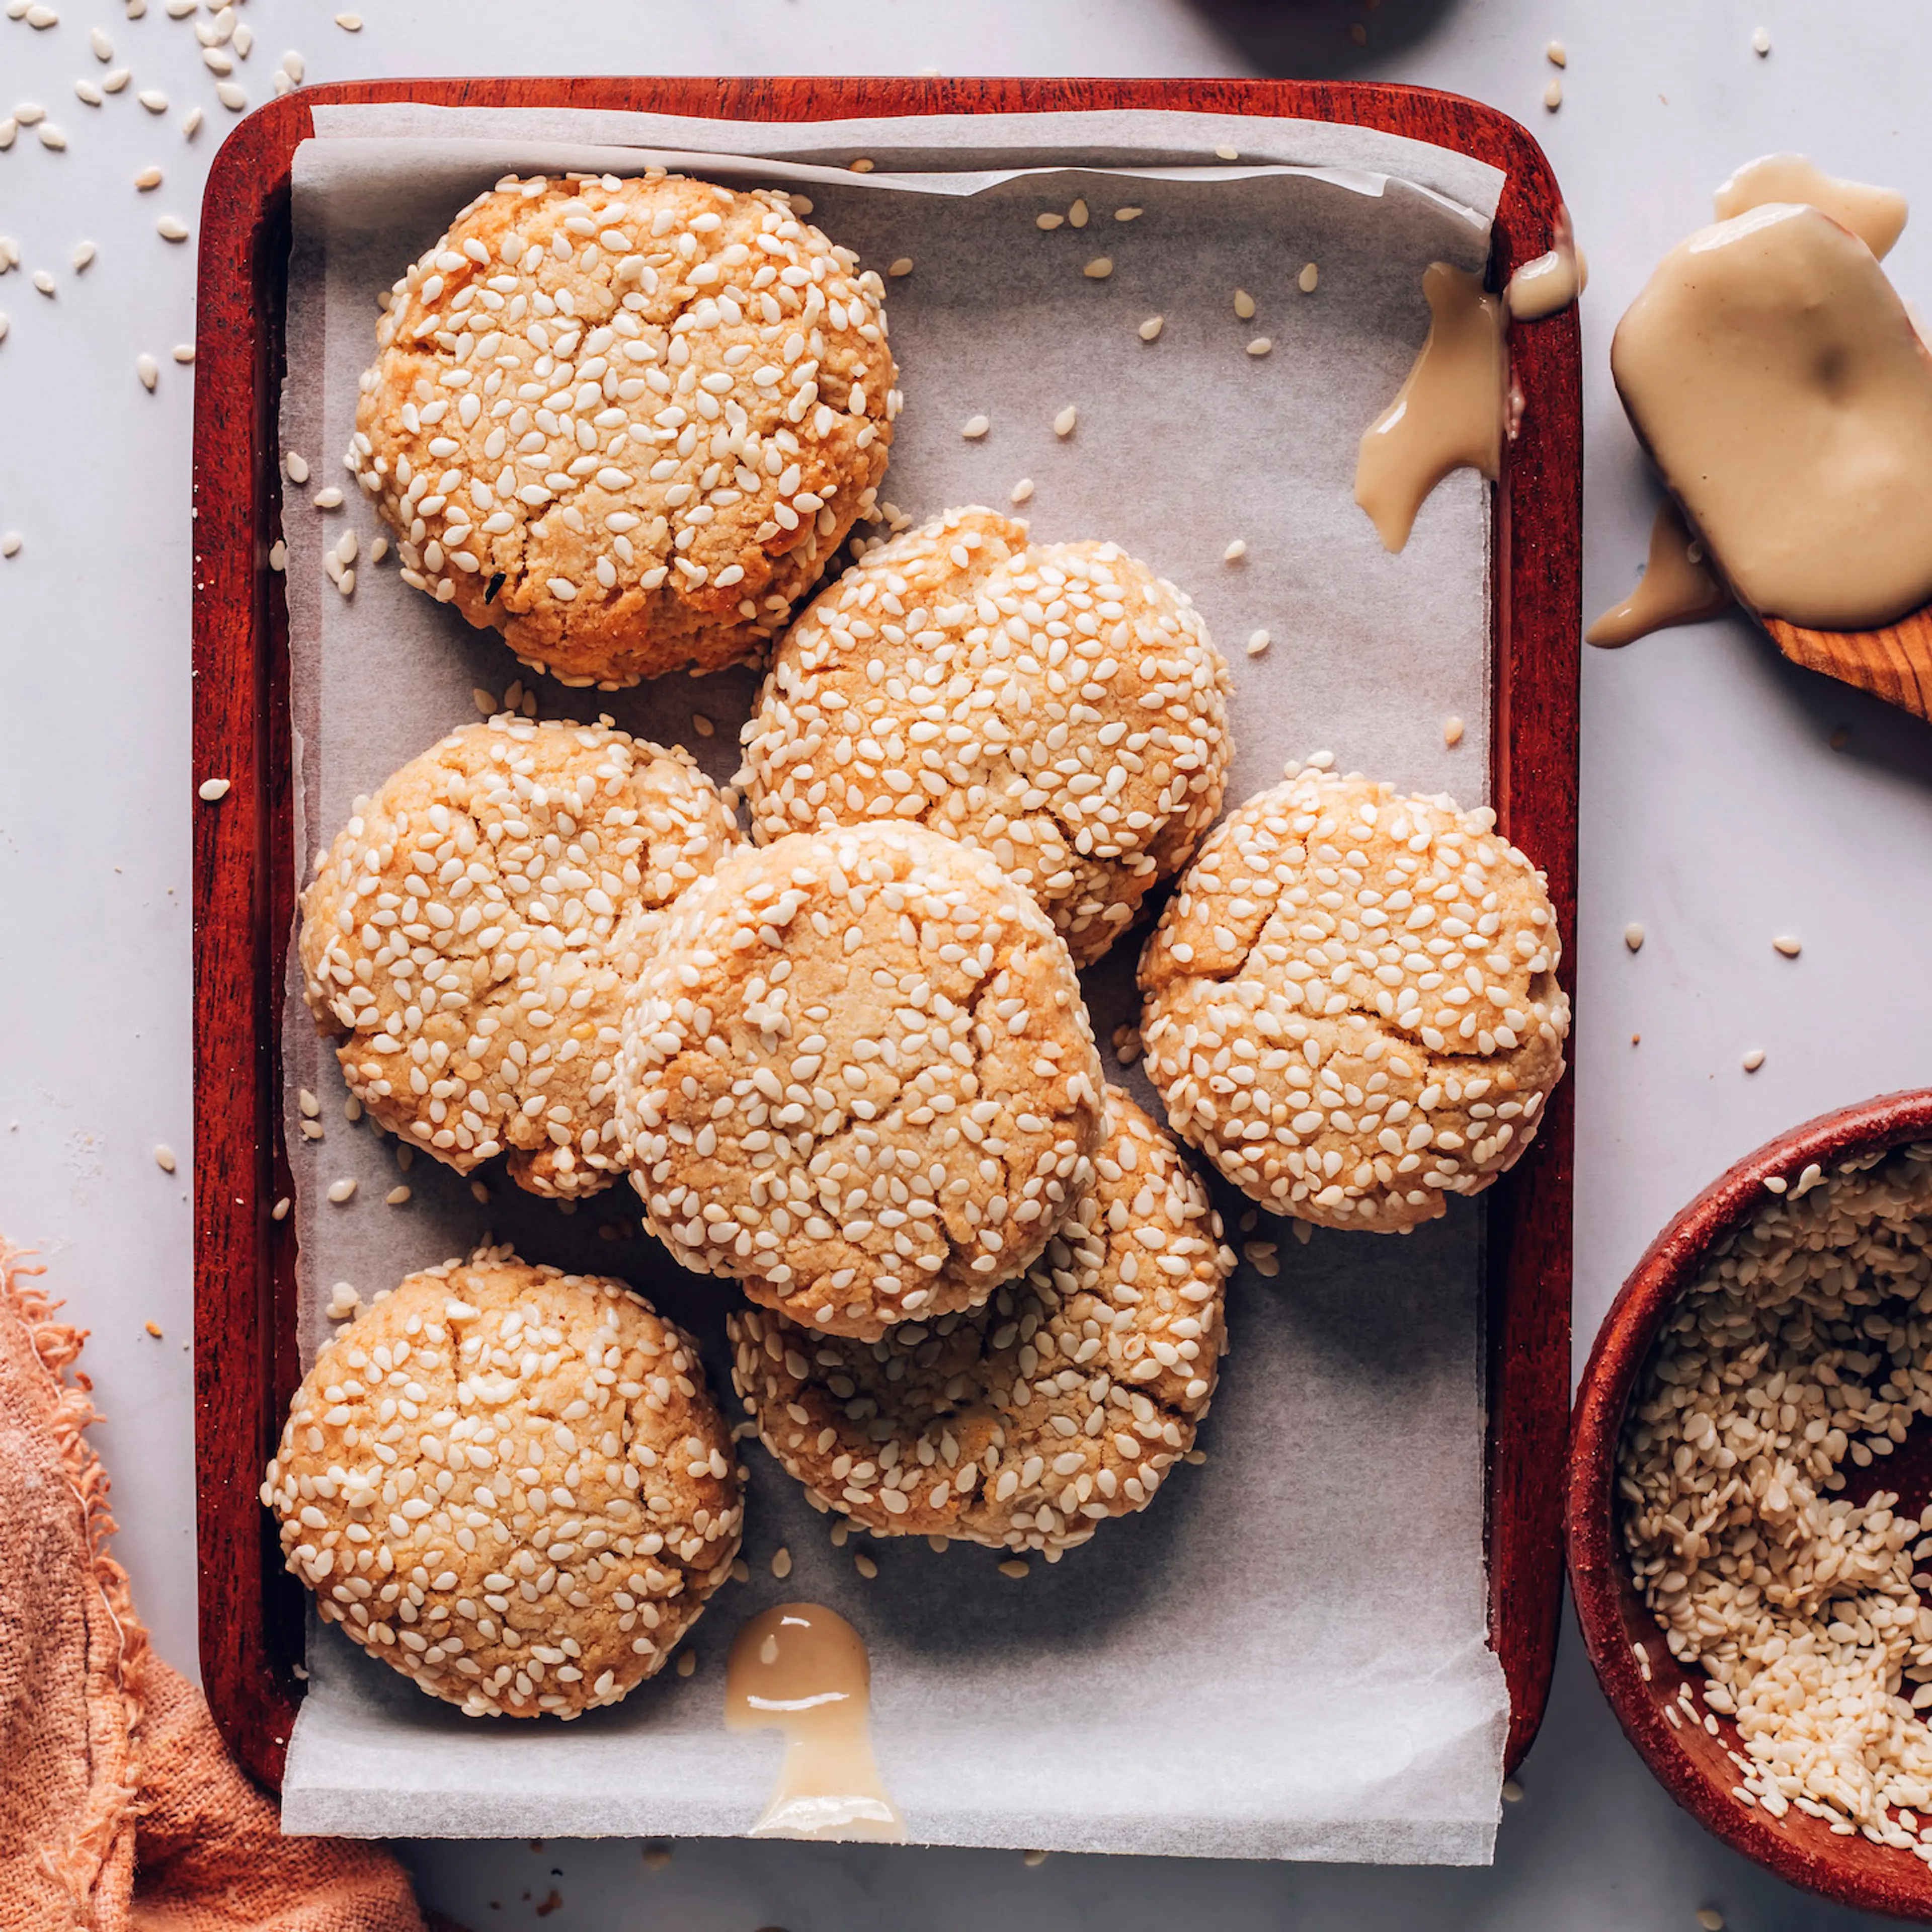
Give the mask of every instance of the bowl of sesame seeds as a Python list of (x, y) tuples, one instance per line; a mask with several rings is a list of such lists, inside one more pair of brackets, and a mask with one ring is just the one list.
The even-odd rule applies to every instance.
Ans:
[(1605, 1321), (1576, 1392), (1567, 1490), (1569, 1568), (1580, 1622), (1598, 1678), (1627, 1736), (1673, 1797), (1717, 1836), (1790, 1882), (1850, 1906), (1932, 1923), (1932, 1098), (1930, 1090), (1888, 1094), (1813, 1120), (1770, 1142), (1729, 1170), (1675, 1217), (1629, 1276)]

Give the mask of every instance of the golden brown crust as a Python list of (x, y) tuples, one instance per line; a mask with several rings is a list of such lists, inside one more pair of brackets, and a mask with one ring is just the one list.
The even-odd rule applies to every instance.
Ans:
[(740, 848), (671, 910), (625, 1014), (618, 1102), (650, 1226), (686, 1267), (736, 1277), (751, 1298), (816, 1328), (873, 1337), (895, 1322), (975, 1304), (1034, 1259), (1083, 1190), (1101, 1125), (1101, 1070), (1067, 949), (1035, 902), (983, 854), (914, 826), (877, 826), (791, 836), (760, 849)]
[(731, 1315), (734, 1382), (772, 1454), (825, 1505), (881, 1534), (941, 1535), (1018, 1550), (1057, 1550), (1085, 1541), (1105, 1518), (1144, 1508), (1208, 1409), (1225, 1342), (1222, 1288), (1234, 1263), (1204, 1186), (1168, 1138), (1120, 1089), (1108, 1088), (1108, 1123), (1090, 1187), (1033, 1267), (975, 1310), (904, 1324), (872, 1343), (815, 1334), (756, 1309)]
[(533, 1192), (569, 1197), (607, 1187), (629, 1164), (615, 1118), (612, 1072), (622, 1003), (664, 907), (737, 842), (735, 826), (715, 788), (682, 748), (661, 748), (604, 725), (534, 723), (508, 713), (455, 732), (394, 774), (350, 820), (302, 896), (299, 945), (307, 1000), (354, 1094), (379, 1124), (463, 1173), (506, 1151), (512, 1179)]
[(760, 836), (886, 818), (920, 823), (985, 848), (1042, 901), (1081, 966), (1095, 960), (1132, 922), (1147, 894), (1182, 865), (1220, 807), (1231, 748), (1226, 724), (1228, 669), (1187, 597), (1111, 543), (1029, 545), (1026, 525), (982, 508), (966, 507), (878, 546), (817, 598), (776, 647), (747, 746), (748, 799)]
[(522, 660), (568, 682), (620, 686), (676, 668), (710, 669), (756, 656), (815, 581), (882, 480), (898, 400), (879, 278), (794, 213), (785, 196), (654, 173), (634, 179), (508, 180), (471, 204), (395, 287), (362, 388), (351, 464), (398, 537), (404, 578), (502, 637)]
[(429, 1692), (475, 1715), (570, 1716), (620, 1698), (658, 1670), (730, 1570), (740, 1537), (742, 1473), (691, 1340), (620, 1282), (526, 1264), (501, 1248), (413, 1275), (325, 1342), (297, 1393), (261, 1498), (278, 1516), (286, 1567), (313, 1588), (321, 1616)]
[(1145, 1064), (1175, 1129), (1262, 1206), (1325, 1226), (1393, 1232), (1443, 1214), (1448, 1195), (1478, 1193), (1513, 1163), (1533, 1136), (1544, 1102), (1563, 1073), (1570, 1003), (1556, 980), (1561, 939), (1541, 875), (1493, 830), (1493, 813), (1462, 813), (1450, 800), (1400, 796), (1389, 786), (1312, 771), (1248, 802), (1216, 826), (1164, 913), (1140, 960)]

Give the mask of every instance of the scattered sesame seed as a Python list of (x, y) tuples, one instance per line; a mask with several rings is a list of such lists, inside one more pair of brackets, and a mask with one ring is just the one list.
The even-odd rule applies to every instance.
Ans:
[(268, 564), (272, 571), (279, 573), (286, 572), (287, 554), (286, 542), (278, 538), (271, 547), (268, 558)]
[(344, 1177), (331, 1183), (326, 1191), (327, 1199), (333, 1204), (346, 1204), (353, 1196), (356, 1190), (356, 1181), (353, 1177)]
[(1117, 223), (1127, 223), (1140, 218), (1144, 212), (1144, 208), (1137, 206), (1127, 206), (1116, 208), (1113, 216)]
[(277, 1222), (286, 1219), (292, 1204), (290, 1197), (283, 1196), (277, 1200), (271, 1210), (271, 1219)]
[(1222, 558), (1224, 562), (1232, 562), (1240, 560), (1246, 556), (1248, 547), (1244, 539), (1237, 538), (1229, 542), (1224, 550)]
[(76, 98), (84, 104), (98, 107), (104, 104), (104, 97), (98, 86), (90, 80), (81, 77), (74, 82), (74, 90)]
[(158, 1166), (164, 1172), (172, 1173), (176, 1171), (177, 1165), (176, 1157), (172, 1149), (166, 1143), (157, 1144), (153, 1151), (153, 1157)]
[(649, 1844), (644, 1847), (642, 1856), (646, 1868), (654, 1870), (664, 1869), (671, 1861), (673, 1853), (669, 1846)]
[(914, 266), (913, 259), (908, 256), (896, 259), (889, 266), (887, 272), (889, 276), (896, 279), (910, 274)]
[(182, 128), (184, 138), (191, 140), (198, 132), (202, 124), (203, 118), (202, 110), (197, 105), (190, 108), (182, 120)]
[(878, 1567), (876, 1562), (868, 1554), (861, 1552), (856, 1554), (854, 1559), (855, 1569), (861, 1578), (869, 1581), (875, 1579), (878, 1574)]
[(1794, 936), (1786, 934), (1775, 937), (1772, 942), (1774, 950), (1782, 956), (1789, 958), (1796, 958), (1802, 952), (1802, 942)]
[(16, 117), (10, 116), (0, 119), (0, 152), (12, 147), (17, 136), (19, 124)]
[(340, 507), (344, 500), (344, 492), (340, 487), (329, 486), (315, 494), (312, 500), (314, 507), (326, 511), (332, 511)]
[(1035, 486), (1031, 478), (1022, 478), (1016, 483), (1010, 494), (1010, 500), (1015, 506), (1024, 504), (1033, 496)]
[(284, 453), (283, 460), (284, 471), (291, 482), (298, 485), (306, 483), (310, 474), (308, 462), (297, 452), (290, 451)]
[(1553, 77), (1546, 86), (1543, 95), (1543, 103), (1546, 110), (1553, 111), (1561, 107), (1562, 100), (1562, 90), (1560, 81)]
[(962, 426), (961, 434), (965, 440), (976, 440), (985, 437), (990, 428), (990, 418), (984, 414), (972, 416)]
[(407, 1184), (400, 1184), (388, 1191), (384, 1196), (386, 1204), (397, 1206), (406, 1204), (412, 1198), (412, 1190)]
[(104, 29), (98, 26), (91, 29), (89, 37), (90, 46), (96, 58), (104, 64), (111, 61), (113, 55), (113, 45), (111, 39)]
[(1312, 293), (1318, 284), (1318, 268), (1317, 264), (1311, 261), (1306, 263), (1300, 272), (1297, 279), (1298, 289), (1304, 293)]
[(124, 66), (112, 69), (101, 79), (100, 86), (104, 93), (118, 94), (126, 88), (131, 78), (131, 69)]
[(1026, 1577), (1030, 1573), (1030, 1565), (1022, 1559), (1012, 1558), (1000, 1562), (997, 1567), (1002, 1575), (1017, 1580)]
[(171, 352), (172, 359), (178, 364), (190, 364), (194, 362), (196, 356), (195, 345), (190, 342), (176, 344)]
[(42, 122), (38, 130), (38, 137), (44, 147), (56, 152), (63, 151), (68, 147), (68, 140), (64, 132), (54, 123)]
[(252, 50), (254, 38), (253, 29), (245, 23), (236, 23), (232, 30), (232, 43), (238, 58), (247, 59)]
[(1064, 224), (1066, 218), (1058, 212), (1042, 212), (1035, 216), (1036, 227), (1046, 231), (1053, 230)]
[(55, 278), (50, 272), (45, 270), (34, 272), (32, 278), (33, 285), (43, 295), (50, 298), (55, 296), (57, 286)]
[(58, 24), (60, 16), (56, 10), (43, 4), (29, 7), (25, 17), (29, 26), (37, 30), (44, 30)]
[(1087, 225), (1090, 218), (1090, 212), (1088, 205), (1083, 199), (1076, 199), (1072, 204), (1068, 212), (1067, 220), (1070, 225), (1076, 229), (1082, 229)]
[(856, 158), (848, 164), (849, 172), (862, 174), (868, 173), (874, 170), (875, 163), (869, 158), (862, 157)]
[(158, 166), (151, 165), (140, 172), (134, 178), (134, 185), (140, 190), (147, 191), (160, 185), (164, 178), (162, 170)]
[(1695, 1922), (1702, 1932), (1723, 1932), (1726, 1922), (1723, 1912), (1715, 1908), (1708, 1906), (1700, 1909), (1695, 1913)]
[(1754, 52), (1761, 58), (1767, 56), (1771, 50), (1771, 39), (1768, 29), (1761, 26), (1755, 29), (1752, 37), (1751, 44)]
[(18, 531), (9, 531), (0, 538), (0, 556), (10, 559), (20, 553), (22, 542), (22, 536)]
[(1064, 439), (1072, 433), (1077, 424), (1078, 415), (1076, 406), (1070, 404), (1058, 413), (1053, 420), (1053, 428), (1056, 436)]
[(1505, 1780), (1501, 1789), (1501, 1794), (1504, 1802), (1514, 1804), (1520, 1802), (1525, 1796), (1523, 1787), (1519, 1781), (1514, 1778)]
[(699, 736), (708, 738), (714, 735), (716, 727), (714, 722), (707, 715), (694, 712), (692, 721), (693, 728)]
[(1567, 52), (1563, 44), (1560, 40), (1551, 40), (1546, 49), (1546, 57), (1550, 64), (1559, 68), (1567, 68)]
[(487, 1204), (490, 1198), (487, 1184), (480, 1180), (472, 1180), (470, 1185), (470, 1190), (473, 1197), (480, 1204)]
[(793, 1563), (789, 1548), (781, 1546), (774, 1554), (771, 1559), (770, 1567), (772, 1575), (781, 1580), (788, 1577), (791, 1572)]
[(1217, 158), (1222, 160), (1232, 162), (1239, 159), (1239, 149), (1232, 145), (1222, 145), (1216, 147), (1215, 152)]
[(361, 15), (351, 12), (343, 12), (334, 15), (335, 24), (345, 31), (353, 33), (361, 31), (363, 24)]
[(280, 64), (280, 70), (292, 85), (298, 86), (304, 78), (305, 64), (303, 57), (298, 52), (291, 50), (284, 53)]
[(1138, 332), (1142, 341), (1152, 342), (1159, 338), (1164, 326), (1164, 316), (1156, 314), (1146, 318), (1138, 326)]
[(145, 1331), (150, 1336), (160, 1340), (163, 1335), (162, 1328), (154, 1321), (149, 1319), (144, 1323)]
[(198, 788), (198, 796), (206, 802), (218, 802), (227, 796), (232, 788), (232, 782), (226, 777), (215, 777), (204, 780)]
[(9, 331), (10, 325), (8, 320), (4, 311), (0, 311), (0, 342), (4, 342)]
[(1368, 43), (1368, 33), (1365, 22), (1354, 22), (1348, 28), (1348, 37), (1357, 47), (1366, 47)]
[(1044, 1862), (1049, 1855), (1045, 1850), (1028, 1850), (1023, 1853), (1023, 1864), (1028, 1868), (1036, 1868)]
[(1744, 1054), (1742, 1063), (1744, 1071), (1754, 1073), (1764, 1063), (1766, 1056), (1762, 1048), (1752, 1048)]
[(748, 1563), (742, 1557), (734, 1559), (729, 1571), (731, 1580), (741, 1583), (750, 1581), (750, 1572)]
[(298, 1108), (302, 1115), (312, 1118), (320, 1115), (320, 1102), (318, 1096), (310, 1090), (304, 1088), (298, 1090)]
[(1644, 927), (1640, 922), (1632, 922), (1626, 926), (1624, 933), (1624, 941), (1628, 949), (1634, 953), (1640, 950), (1645, 941), (1646, 934)]
[(1244, 320), (1252, 319), (1256, 312), (1256, 305), (1253, 297), (1244, 290), (1237, 287), (1233, 294), (1233, 308), (1235, 316)]
[(1264, 336), (1255, 338), (1246, 345), (1246, 353), (1251, 357), (1258, 358), (1267, 356), (1271, 350), (1273, 345), (1271, 338)]
[(1257, 629), (1250, 634), (1246, 644), (1246, 654), (1251, 657), (1256, 657), (1267, 651), (1271, 641), (1269, 632), (1264, 629)]
[(1464, 721), (1459, 716), (1453, 715), (1444, 719), (1442, 728), (1442, 736), (1445, 746), (1453, 748), (1462, 742), (1465, 730)]
[(218, 82), (216, 91), (218, 100), (223, 106), (232, 112), (241, 112), (247, 107), (248, 98), (245, 90), (240, 85), (225, 80)]
[(159, 368), (154, 358), (144, 352), (136, 356), (136, 364), (137, 375), (144, 388), (151, 392), (155, 390), (158, 380)]
[(164, 215), (158, 220), (157, 230), (162, 238), (171, 242), (180, 242), (188, 238), (189, 231), (186, 225), (176, 217), (171, 215)]
[(676, 1672), (681, 1677), (688, 1678), (693, 1675), (696, 1669), (697, 1660), (694, 1652), (686, 1651), (678, 1657), (676, 1666)]
[(142, 90), (136, 97), (140, 104), (150, 112), (158, 114), (166, 112), (169, 104), (166, 95), (158, 90)]
[(1088, 279), (1100, 280), (1109, 278), (1113, 272), (1114, 263), (1110, 257), (1100, 256), (1087, 262), (1083, 269), (1083, 274)]
[(76, 272), (82, 272), (93, 262), (97, 255), (96, 246), (90, 241), (83, 241), (76, 244), (71, 257), (73, 267)]
[(21, 127), (32, 127), (46, 118), (46, 110), (41, 104), (30, 100), (18, 104), (13, 116)]

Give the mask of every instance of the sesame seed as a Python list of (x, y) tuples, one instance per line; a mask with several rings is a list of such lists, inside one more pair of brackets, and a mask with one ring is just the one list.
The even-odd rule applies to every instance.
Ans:
[(334, 16), (335, 24), (344, 31), (353, 33), (360, 32), (363, 24), (362, 16), (352, 12), (338, 13)]
[(174, 215), (164, 215), (158, 220), (157, 230), (162, 238), (171, 242), (180, 242), (188, 238), (189, 230), (186, 225)]
[(1016, 1580), (1023, 1579), (1030, 1574), (1030, 1565), (1023, 1560), (1014, 1558), (1001, 1562), (998, 1566), (1000, 1574)]
[(68, 140), (64, 132), (56, 124), (50, 122), (42, 123), (38, 130), (39, 140), (45, 148), (56, 152), (63, 151), (67, 148)]
[(57, 286), (54, 276), (48, 271), (40, 270), (34, 272), (32, 278), (34, 286), (43, 295), (50, 298), (55, 296)]
[(1222, 145), (1216, 147), (1214, 152), (1218, 158), (1224, 161), (1233, 162), (1240, 159), (1238, 148), (1231, 145)]
[(688, 1679), (694, 1673), (697, 1666), (697, 1659), (694, 1653), (688, 1650), (679, 1655), (675, 1668), (678, 1676)]
[(0, 536), (0, 556), (10, 559), (20, 553), (22, 542), (21, 534), (16, 531), (9, 531)]
[(1070, 206), (1066, 218), (1070, 225), (1076, 229), (1083, 229), (1088, 224), (1090, 218), (1088, 204), (1082, 199), (1076, 199)]
[(985, 438), (990, 428), (990, 418), (982, 413), (971, 417), (962, 426), (961, 434), (964, 440), (976, 440)]
[(1304, 265), (1297, 277), (1298, 286), (1304, 294), (1314, 292), (1318, 284), (1318, 270), (1317, 264), (1311, 261)]
[(315, 494), (312, 500), (314, 507), (326, 511), (332, 511), (340, 508), (344, 500), (344, 492), (340, 488), (331, 485)]
[(1250, 634), (1246, 646), (1247, 655), (1252, 658), (1260, 656), (1268, 649), (1271, 640), (1270, 633), (1265, 629), (1257, 629)]
[(94, 244), (90, 241), (83, 241), (76, 245), (72, 254), (71, 260), (73, 267), (76, 272), (82, 272), (96, 260), (97, 250)]
[(60, 16), (51, 8), (41, 4), (30, 7), (25, 15), (28, 25), (37, 30), (44, 30), (58, 24)]
[(1786, 934), (1774, 938), (1772, 943), (1774, 950), (1783, 956), (1793, 958), (1798, 957), (1802, 950), (1802, 942), (1794, 936)]
[(8, 317), (4, 311), (0, 311), (0, 342), (4, 342), (10, 328), (10, 323)]
[(290, 451), (284, 453), (283, 460), (284, 471), (291, 482), (298, 485), (306, 483), (310, 474), (310, 467), (306, 460), (298, 452)]
[(1504, 1802), (1514, 1804), (1522, 1802), (1525, 1794), (1523, 1788), (1520, 1783), (1514, 1778), (1505, 1780), (1501, 1788), (1501, 1794)]
[(113, 54), (113, 45), (111, 39), (104, 29), (97, 26), (91, 30), (89, 36), (90, 46), (96, 58), (104, 64), (111, 62)]
[(131, 70), (126, 66), (115, 68), (101, 78), (100, 86), (104, 92), (110, 94), (118, 94), (126, 88), (131, 78)]
[(143, 1323), (145, 1331), (153, 1338), (160, 1339), (163, 1336), (163, 1330), (158, 1322), (150, 1319)]
[(1233, 308), (1235, 316), (1244, 320), (1252, 320), (1256, 313), (1256, 305), (1253, 297), (1244, 290), (1236, 288), (1233, 296)]
[(1031, 478), (1022, 478), (1016, 483), (1010, 494), (1010, 501), (1016, 506), (1025, 503), (1034, 496), (1035, 486)]
[(1089, 260), (1084, 266), (1083, 273), (1087, 278), (1095, 280), (1106, 279), (1112, 274), (1114, 265), (1111, 257), (1099, 256)]
[(1752, 1048), (1743, 1055), (1742, 1064), (1744, 1070), (1748, 1072), (1754, 1072), (1763, 1065), (1766, 1058), (1765, 1052), (1760, 1048)]
[(694, 712), (692, 720), (693, 728), (699, 736), (708, 738), (714, 735), (716, 727), (712, 720), (707, 715)]
[(1640, 950), (1645, 941), (1646, 934), (1644, 927), (1640, 922), (1632, 922), (1626, 926), (1623, 936), (1625, 946), (1633, 953)]
[(152, 392), (157, 388), (160, 368), (153, 356), (144, 352), (136, 357), (136, 365), (137, 375), (144, 388)]
[(1726, 1922), (1723, 1912), (1715, 1908), (1708, 1906), (1700, 1909), (1695, 1914), (1695, 1922), (1702, 1932), (1723, 1932)]
[(1064, 439), (1072, 434), (1077, 424), (1078, 413), (1076, 406), (1070, 404), (1058, 412), (1053, 420), (1053, 428), (1056, 436)]
[(1255, 338), (1246, 345), (1246, 352), (1251, 357), (1258, 358), (1267, 356), (1271, 351), (1273, 345), (1271, 338), (1264, 336)]
[(1140, 338), (1144, 342), (1152, 342), (1159, 338), (1164, 326), (1164, 316), (1156, 314), (1148, 317), (1139, 324), (1138, 331)]
[(150, 112), (158, 114), (166, 112), (169, 104), (166, 96), (158, 90), (142, 90), (136, 97), (140, 104)]
[(245, 90), (239, 84), (225, 80), (218, 82), (216, 90), (218, 98), (222, 105), (232, 112), (241, 112), (247, 107), (248, 98)]
[(1564, 45), (1560, 40), (1551, 40), (1546, 49), (1546, 57), (1550, 64), (1559, 68), (1567, 68), (1567, 52)]
[(1443, 740), (1445, 746), (1453, 748), (1461, 742), (1465, 733), (1464, 721), (1459, 716), (1452, 715), (1445, 719), (1442, 728)]
[(407, 1184), (400, 1184), (388, 1191), (385, 1196), (386, 1205), (397, 1206), (406, 1204), (411, 1198), (412, 1191)]
[(100, 89), (96, 84), (85, 78), (76, 79), (74, 86), (74, 92), (77, 98), (84, 104), (95, 106), (102, 106), (104, 98)]
[(1752, 36), (1751, 44), (1754, 52), (1760, 58), (1767, 56), (1771, 50), (1771, 38), (1767, 29), (1761, 26), (1755, 29)]
[(19, 104), (15, 110), (14, 117), (22, 127), (32, 127), (44, 121), (46, 117), (46, 110), (41, 104), (31, 100)]
[(772, 1556), (770, 1567), (772, 1575), (781, 1581), (788, 1577), (792, 1572), (793, 1562), (789, 1549), (782, 1546)]
[(644, 1847), (642, 1856), (643, 1862), (647, 1868), (654, 1870), (664, 1869), (671, 1861), (673, 1852), (668, 1846), (650, 1844)]
[(134, 178), (134, 184), (139, 190), (147, 191), (160, 185), (164, 178), (162, 170), (158, 166), (151, 165), (141, 171)]
[(0, 119), (0, 152), (10, 148), (17, 136), (19, 124), (16, 117), (10, 116)]
[(353, 1196), (356, 1190), (356, 1180), (352, 1177), (344, 1177), (331, 1183), (326, 1191), (327, 1199), (333, 1204), (346, 1204)]
[(298, 52), (292, 50), (284, 53), (281, 58), (280, 68), (288, 76), (290, 81), (298, 86), (304, 78), (305, 64), (303, 56)]
[(198, 796), (204, 802), (218, 802), (227, 796), (232, 788), (232, 782), (226, 777), (214, 777), (203, 781), (198, 788)]
[(1028, 1850), (1023, 1853), (1023, 1864), (1028, 1868), (1036, 1868), (1046, 1861), (1049, 1855), (1045, 1850)]
[(894, 278), (902, 278), (912, 272), (914, 264), (913, 259), (909, 256), (902, 256), (894, 260), (890, 266), (887, 272), (889, 277)]
[(171, 352), (172, 359), (178, 364), (192, 364), (196, 358), (196, 347), (193, 343), (183, 343), (175, 345)]
[(166, 1143), (157, 1144), (153, 1151), (153, 1157), (157, 1165), (163, 1172), (172, 1174), (176, 1171), (177, 1162), (174, 1150)]
[(271, 1211), (271, 1219), (277, 1222), (286, 1219), (292, 1204), (290, 1197), (283, 1196), (276, 1201)]
[(854, 159), (848, 164), (849, 171), (860, 174), (868, 173), (874, 170), (875, 163), (870, 158), (861, 157)]
[(1065, 224), (1065, 216), (1058, 212), (1042, 212), (1035, 217), (1036, 226), (1044, 232), (1056, 230)]
[(285, 542), (278, 538), (272, 545), (268, 556), (269, 566), (272, 571), (279, 573), (286, 572), (287, 553)]
[(868, 1581), (876, 1579), (878, 1574), (878, 1567), (875, 1561), (868, 1554), (860, 1551), (854, 1556), (854, 1567), (860, 1577)]
[(1117, 223), (1126, 223), (1139, 218), (1144, 212), (1142, 207), (1136, 206), (1126, 206), (1115, 208), (1114, 218)]
[(203, 122), (202, 110), (197, 105), (190, 108), (182, 120), (182, 128), (184, 138), (192, 140), (198, 132)]
[(1553, 111), (1561, 107), (1562, 100), (1562, 90), (1560, 81), (1552, 77), (1545, 88), (1543, 95), (1543, 104), (1546, 110)]
[(1233, 562), (1244, 558), (1248, 552), (1246, 540), (1238, 538), (1230, 542), (1223, 551), (1222, 560), (1226, 562)]

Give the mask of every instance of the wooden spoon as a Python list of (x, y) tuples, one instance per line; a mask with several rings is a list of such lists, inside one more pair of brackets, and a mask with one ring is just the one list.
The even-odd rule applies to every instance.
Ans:
[(1865, 632), (1831, 632), (1807, 628), (1774, 617), (1751, 613), (1790, 661), (1856, 686), (1922, 718), (1932, 722), (1932, 605), (1910, 614), (1893, 625)]

